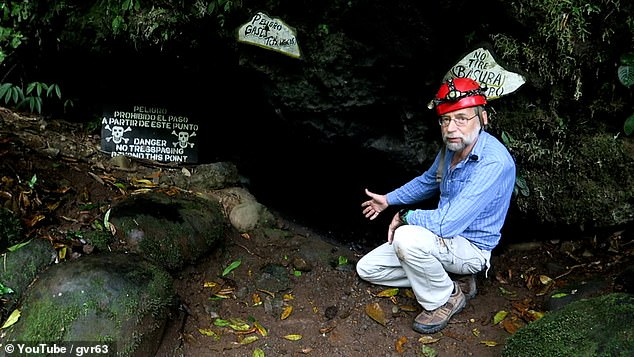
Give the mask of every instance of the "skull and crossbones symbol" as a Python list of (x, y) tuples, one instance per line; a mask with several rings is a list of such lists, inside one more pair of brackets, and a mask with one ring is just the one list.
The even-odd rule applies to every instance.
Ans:
[(127, 131), (132, 131), (131, 127), (129, 127), (125, 129), (121, 126), (113, 126), (112, 129), (109, 125), (105, 125), (105, 129), (111, 131), (112, 136), (108, 137), (106, 137), (106, 141), (110, 142), (111, 139), (115, 144), (119, 144), (122, 140), (123, 141), (127, 144), (129, 140), (129, 138), (127, 138), (123, 137), (124, 133), (129, 132)]
[(173, 135), (177, 136), (178, 140), (177, 142), (173, 142), (174, 147), (179, 146), (182, 148), (187, 148), (188, 146), (192, 148), (194, 147), (194, 143), (189, 143), (189, 138), (196, 136), (195, 132), (190, 133), (183, 131), (176, 133), (176, 131), (172, 131)]

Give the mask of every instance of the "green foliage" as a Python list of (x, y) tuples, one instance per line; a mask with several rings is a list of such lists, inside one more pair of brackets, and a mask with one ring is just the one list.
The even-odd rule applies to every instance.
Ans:
[[(628, 88), (631, 88), (634, 84), (634, 53), (630, 52), (622, 55), (620, 61), (621, 65), (618, 67), (617, 72), (618, 78), (621, 84), (622, 84)], [(626, 135), (631, 135), (634, 131), (634, 113), (625, 120), (624, 127), (624, 131)]]
[(536, 86), (561, 91), (553, 100), (578, 100), (582, 97), (585, 83), (584, 71), (593, 72), (613, 56), (610, 46), (604, 44), (616, 42), (618, 38), (634, 31), (627, 23), (631, 15), (631, 5), (618, 0), (606, 0), (598, 2), (593, 0), (537, 0), (512, 2), (509, 4), (517, 20), (524, 25), (526, 32), (523, 36), (519, 37), (506, 33), (491, 34), (497, 53), (509, 63), (521, 63), (524, 71), (532, 74), (531, 79)]
[(634, 298), (631, 294), (615, 293), (607, 295), (576, 301), (564, 306), (561, 310), (550, 312), (542, 318), (531, 323), (508, 338), (501, 355), (505, 357), (545, 356), (631, 356), (634, 352), (634, 331), (632, 327), (634, 322)]
[[(517, 173), (516, 177), (513, 194), (514, 196), (518, 196), (520, 194), (524, 196), (529, 196), (530, 192), (525, 178)], [(514, 141), (513, 137), (507, 132), (503, 131), (501, 137), (503, 142), (507, 147), (511, 146)]]
[[(28, 84), (26, 90), (19, 86), (9, 83), (4, 83), (0, 84), (0, 100), (3, 100), (5, 104), (15, 106), (19, 109), (23, 109), (28, 108), (31, 112), (42, 113), (43, 98), (56, 98), (60, 100), (62, 99), (61, 90), (58, 84), (49, 84), (38, 82), (33, 82)], [(72, 105), (72, 101), (66, 101), (65, 105)]]
[(3, 1), (0, 5), (0, 17), (2, 21), (0, 23), (0, 64), (16, 49), (27, 39), (22, 33), (20, 24), (27, 22), (31, 15), (32, 2), (25, 0), (21, 1)]
[[(602, 227), (624, 224), (631, 221), (632, 200), (634, 196), (634, 171), (625, 142), (615, 134), (598, 132), (594, 134), (583, 133), (579, 134), (573, 133), (563, 122), (569, 122), (569, 118), (554, 118), (551, 111), (533, 106), (530, 110), (523, 109), (521, 113), (504, 113), (513, 117), (513, 139), (504, 142), (517, 160), (518, 176), (515, 189), (521, 194), (516, 197), (516, 204), (520, 211), (530, 213), (543, 222), (592, 227)], [(526, 108), (526, 104), (514, 103), (517, 107)], [(522, 195), (522, 189), (527, 190), (531, 195)]]

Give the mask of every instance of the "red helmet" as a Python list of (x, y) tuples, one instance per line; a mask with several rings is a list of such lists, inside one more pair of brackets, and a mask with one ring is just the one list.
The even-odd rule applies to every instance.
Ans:
[(435, 97), (429, 104), (430, 109), (435, 107), (438, 115), (442, 115), (446, 113), (465, 108), (487, 104), (486, 97), (484, 93), (486, 89), (477, 82), (470, 78), (454, 78), (448, 80), (442, 84)]

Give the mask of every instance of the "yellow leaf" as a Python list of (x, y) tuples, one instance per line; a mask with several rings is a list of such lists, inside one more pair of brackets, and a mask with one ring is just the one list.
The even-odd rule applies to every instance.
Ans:
[(199, 328), (198, 330), (202, 335), (209, 336), (214, 338), (214, 340), (220, 340), (220, 336), (217, 333), (210, 329), (203, 329)]
[(290, 335), (285, 335), (284, 338), (291, 341), (295, 341), (303, 339), (301, 334), (288, 334)]
[(244, 345), (249, 344), (258, 340), (260, 338), (256, 335), (251, 335), (244, 338), (240, 341), (240, 344)]
[(218, 285), (218, 283), (214, 282), (204, 282), (203, 287), (207, 288), (214, 287)]
[(16, 323), (18, 320), (21, 314), (20, 310), (16, 309), (10, 314), (10, 315), (5, 322), (1, 328), (0, 326), (0, 329), (4, 329), (9, 327)]
[(540, 275), (539, 277), (540, 281), (543, 285), (547, 285), (553, 282), (552, 278), (549, 277), (545, 275)]
[(410, 289), (405, 289), (405, 296), (411, 299), (416, 299), (416, 297), (412, 290)]
[(439, 338), (436, 338), (430, 335), (424, 335), (418, 339), (419, 342), (423, 344), (430, 344), (439, 341)]
[(384, 326), (386, 326), (386, 322), (385, 315), (379, 304), (376, 301), (375, 303), (367, 304), (365, 308), (365, 311), (367, 315), (380, 324)]
[(262, 301), (260, 295), (257, 293), (253, 293), (252, 297), (253, 305), (256, 306), (262, 304)]
[(528, 310), (527, 310), (525, 315), (529, 316), (530, 317), (530, 321), (534, 321), (540, 319), (544, 316), (544, 313), (530, 309)]
[(259, 348), (256, 348), (253, 352), (253, 357), (265, 357), (265, 354), (263, 350)]
[(230, 326), (233, 330), (240, 331), (245, 331), (250, 329), (251, 328), (249, 324), (242, 320), (238, 318), (233, 318), (229, 319), (229, 328)]
[(61, 260), (65, 259), (66, 254), (67, 250), (67, 247), (65, 246), (63, 246), (58, 252), (59, 259)]
[(281, 319), (283, 320), (287, 318), (292, 312), (293, 311), (293, 307), (292, 306), (289, 306), (285, 307), (281, 315)]
[(268, 330), (258, 322), (256, 321), (253, 323), (258, 332), (264, 337), (266, 337), (268, 334)]
[(485, 345), (491, 347), (497, 346), (498, 343), (495, 341), (487, 340), (483, 340), (479, 342)]
[(132, 179), (131, 182), (133, 186), (138, 187), (147, 187), (145, 188), (152, 187), (156, 187), (157, 185), (151, 181), (147, 179)]
[(286, 301), (293, 300), (294, 298), (295, 297), (291, 294), (284, 294), (283, 296), (283, 300)]
[(404, 351), (404, 345), (407, 341), (407, 337), (403, 336), (397, 340), (395, 344), (395, 348), (398, 353), (403, 353)]
[(509, 312), (502, 310), (498, 312), (497, 312), (494, 317), (493, 320), (493, 324), (495, 325), (499, 323), (503, 320), (505, 319)]
[(390, 288), (392, 289), (387, 289), (382, 291), (377, 294), (378, 297), (391, 297), (397, 295), (399, 291), (399, 288)]
[(476, 337), (479, 337), (480, 333), (480, 332), (477, 328), (473, 328), (472, 330), (472, 334)]

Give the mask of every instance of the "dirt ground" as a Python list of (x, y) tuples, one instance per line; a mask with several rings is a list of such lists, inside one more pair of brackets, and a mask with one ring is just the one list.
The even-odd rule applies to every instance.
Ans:
[[(411, 329), (413, 319), (420, 310), (408, 289), (393, 290), (363, 282), (355, 274), (354, 263), (371, 248), (333, 242), (311, 229), (294, 223), (292, 217), (279, 216), (276, 229), (259, 229), (252, 232), (228, 232), (224, 246), (196, 265), (174, 274), (179, 306), (169, 322), (156, 356), (499, 356), (506, 340), (518, 329), (547, 312), (547, 301), (552, 292), (574, 282), (582, 283), (598, 276), (604, 283), (596, 292), (619, 291), (618, 276), (631, 261), (633, 249), (631, 232), (611, 232), (599, 237), (570, 237), (503, 245), (493, 252), (492, 267), (487, 278), (482, 274), (477, 276), (478, 293), (443, 331), (430, 335), (421, 335)], [(135, 180), (154, 177), (164, 171), (183, 168), (157, 163), (136, 161), (124, 168), (113, 166), (109, 158), (99, 152), (99, 136), (86, 131), (82, 125), (19, 115), (0, 107), (0, 194), (4, 205), (20, 213), (28, 237), (52, 241), (60, 253), (65, 249), (64, 259), (76, 259), (91, 252), (83, 244), (80, 231), (92, 229), (113, 201), (133, 192)]]

